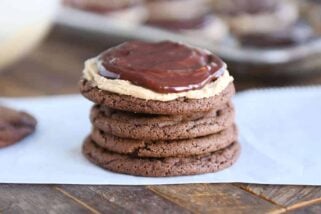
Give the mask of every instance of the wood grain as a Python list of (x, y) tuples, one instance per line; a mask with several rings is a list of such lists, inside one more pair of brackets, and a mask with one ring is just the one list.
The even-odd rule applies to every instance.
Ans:
[(268, 200), (272, 202), (281, 206), (288, 207), (292, 206), (296, 204), (308, 205), (310, 200), (312, 204), (315, 199), (321, 198), (321, 187), (305, 186), (287, 186), (273, 185), (275, 186), (269, 185), (240, 185), (241, 188)]
[(88, 202), (90, 206), (94, 207), (98, 210), (103, 213), (132, 213), (156, 213), (154, 214), (171, 213), (175, 214), (178, 213), (189, 213), (185, 209), (158, 196), (149, 190), (142, 186), (90, 186), (68, 185), (62, 185), (58, 187), (58, 188), (84, 201)]
[(275, 212), (281, 212), (285, 210), (280, 206), (275, 205), (265, 200), (243, 191), (237, 187), (229, 184), (221, 184), (217, 185), (205, 184), (194, 184), (192, 185), (176, 185), (154, 186), (148, 186), (148, 188), (161, 196), (182, 206), (195, 213), (252, 213), (258, 210), (262, 213)]
[(22, 213), (28, 213), (41, 214), (50, 212), (48, 213), (92, 213), (89, 209), (79, 204), (60, 193), (53, 190), (51, 186), (11, 185), (6, 185), (2, 184), (4, 185), (0, 185), (0, 212), (5, 213), (13, 213), (17, 214)]
[(307, 206), (295, 209), (296, 210), (289, 210), (288, 214), (320, 214), (321, 212), (321, 204), (317, 204), (315, 205)]

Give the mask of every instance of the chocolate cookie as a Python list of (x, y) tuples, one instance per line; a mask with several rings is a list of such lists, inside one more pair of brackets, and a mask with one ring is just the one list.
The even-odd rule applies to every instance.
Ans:
[(171, 20), (150, 20), (145, 23), (147, 25), (149, 25), (157, 27), (174, 31), (186, 30), (201, 29), (206, 27), (209, 21), (208, 20), (210, 16), (206, 14), (206, 15), (201, 16), (194, 18), (189, 19)]
[(248, 47), (265, 48), (288, 47), (303, 44), (308, 42), (316, 38), (316, 34), (311, 26), (306, 22), (300, 20), (294, 24), (283, 29), (272, 33), (266, 34), (261, 33), (253, 34), (246, 34), (239, 37), (239, 40), (242, 45)]
[(183, 157), (195, 155), (199, 155), (208, 153), (216, 151), (222, 149), (226, 147), (230, 144), (237, 141), (237, 131), (235, 126), (232, 126), (224, 130), (215, 134), (210, 135), (203, 137), (195, 138), (184, 140), (162, 141), (151, 141), (137, 140), (121, 138), (108, 134), (104, 133), (98, 129), (94, 129), (91, 135), (92, 140), (99, 146), (110, 151), (122, 154), (126, 154), (139, 157)]
[(17, 142), (21, 140), (27, 136), (33, 133), (36, 127), (37, 122), (35, 118), (28, 114), (24, 112), (19, 112), (12, 109), (0, 106), (0, 148), (8, 146)]
[(93, 126), (107, 133), (120, 137), (125, 138), (145, 140), (173, 140), (199, 137), (215, 133), (225, 129), (233, 124), (234, 120), (234, 110), (231, 103), (227, 103), (216, 110), (212, 110), (208, 112), (200, 112), (189, 115), (174, 115), (170, 116), (158, 115), (138, 114), (114, 110), (106, 107), (94, 106), (91, 112), (91, 119)]
[(87, 98), (95, 103), (105, 105), (111, 108), (126, 111), (138, 113), (157, 114), (165, 115), (186, 114), (190, 114), (196, 112), (205, 112), (219, 107), (226, 103), (231, 99), (235, 92), (233, 83), (230, 83), (229, 86), (218, 95), (209, 98), (197, 99), (178, 98), (178, 99), (170, 101), (166, 101), (146, 100), (125, 95), (121, 95), (101, 90), (94, 86), (92, 86), (90, 82), (84, 79), (80, 83), (80, 90), (83, 95)]
[(87, 138), (83, 146), (83, 153), (89, 160), (103, 168), (116, 172), (140, 176), (160, 177), (167, 176), (191, 175), (214, 172), (224, 169), (232, 165), (238, 158), (240, 150), (240, 145), (236, 142), (221, 150), (201, 156), (181, 157), (157, 158), (137, 158), (127, 155), (123, 155), (105, 150), (98, 146), (89, 138)]

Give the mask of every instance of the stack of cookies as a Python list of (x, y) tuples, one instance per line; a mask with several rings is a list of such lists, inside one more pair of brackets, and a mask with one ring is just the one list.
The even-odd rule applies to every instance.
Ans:
[(85, 64), (84, 75), (80, 85), (81, 93), (96, 104), (92, 107), (90, 118), (93, 126), (91, 134), (85, 141), (83, 147), (83, 153), (92, 162), (108, 170), (121, 173), (143, 176), (171, 176), (188, 175), (215, 172), (231, 166), (237, 159), (240, 147), (237, 141), (237, 131), (234, 122), (234, 111), (231, 99), (235, 92), (232, 78), (229, 74), (223, 61), (208, 51), (169, 41), (154, 43), (131, 41), (107, 50), (95, 58), (87, 60)]

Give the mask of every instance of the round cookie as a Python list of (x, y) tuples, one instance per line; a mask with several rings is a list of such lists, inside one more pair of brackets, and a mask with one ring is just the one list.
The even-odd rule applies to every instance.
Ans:
[(116, 19), (118, 25), (122, 24), (126, 26), (130, 23), (130, 26), (139, 24), (143, 22), (147, 19), (147, 11), (144, 5), (142, 0), (114, 0), (110, 1), (100, 0), (64, 0), (63, 3), (67, 6), (73, 8), (83, 10), (88, 12), (97, 14), (101, 16), (106, 16), (110, 19)]
[(235, 34), (239, 35), (257, 33), (271, 33), (282, 29), (293, 24), (297, 20), (299, 15), (297, 5), (294, 1), (263, 0), (227, 0), (223, 1), (219, 0), (211, 0), (214, 12), (224, 19), (229, 26), (231, 31)]
[(174, 115), (170, 116), (138, 114), (114, 110), (104, 107), (94, 106), (91, 112), (91, 119), (93, 126), (107, 133), (118, 137), (143, 140), (172, 140), (192, 138), (204, 136), (219, 132), (234, 124), (234, 110), (231, 103), (227, 103), (216, 110), (212, 110), (205, 113), (195, 113), (191, 115)]
[(142, 176), (156, 177), (173, 176), (190, 175), (214, 172), (224, 169), (232, 165), (238, 158), (240, 150), (240, 145), (236, 142), (221, 150), (201, 156), (182, 157), (158, 158), (137, 158), (107, 151), (98, 146), (89, 138), (87, 138), (83, 146), (83, 153), (89, 160), (99, 166), (108, 170), (120, 173)]
[(226, 103), (231, 99), (235, 92), (234, 84), (230, 83), (220, 94), (212, 97), (200, 99), (193, 99), (179, 98), (175, 100), (170, 101), (166, 101), (146, 100), (130, 96), (117, 94), (106, 91), (101, 90), (94, 86), (88, 81), (83, 78), (80, 83), (80, 90), (83, 95), (87, 98), (95, 103), (104, 105), (114, 109), (138, 113), (155, 114), (167, 115), (184, 114), (191, 114), (195, 112), (205, 112), (217, 108)]
[(237, 131), (234, 125), (218, 133), (210, 135), (203, 137), (195, 138), (184, 140), (162, 141), (150, 141), (127, 139), (121, 138), (108, 134), (104, 133), (98, 129), (94, 129), (91, 135), (92, 140), (99, 146), (110, 151), (122, 154), (132, 155), (138, 157), (183, 157), (195, 155), (199, 155), (208, 153), (216, 151), (222, 149), (226, 147), (233, 142), (237, 141)]
[(242, 45), (248, 47), (264, 48), (287, 47), (303, 44), (308, 42), (312, 40), (317, 36), (313, 29), (311, 25), (301, 20), (292, 25), (275, 32), (266, 34), (251, 34), (243, 35), (238, 38), (241, 44)]
[(8, 146), (16, 143), (34, 132), (36, 127), (37, 122), (35, 118), (31, 116), (31, 115), (24, 112), (15, 111), (15, 110), (5, 107), (0, 106), (0, 148)]

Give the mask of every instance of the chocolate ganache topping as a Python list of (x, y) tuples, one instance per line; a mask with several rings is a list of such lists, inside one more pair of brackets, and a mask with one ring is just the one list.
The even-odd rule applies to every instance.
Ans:
[[(162, 28), (167, 29), (174, 31), (186, 30), (201, 29), (207, 26), (209, 22), (210, 18), (210, 16), (208, 15), (203, 15), (203, 16), (195, 18), (184, 20), (151, 20), (146, 23), (148, 25), (154, 26)], [(211, 19), (213, 19), (213, 16), (211, 16)]]
[(144, 87), (160, 93), (174, 93), (203, 88), (208, 83), (223, 75), (224, 71), (224, 62), (218, 57), (205, 50), (190, 47), (183, 44), (167, 41), (156, 43), (150, 43), (138, 41), (127, 42), (103, 52), (98, 58), (97, 64), (100, 75), (110, 79), (116, 79), (127, 80), (136, 85)]
[(274, 12), (277, 8), (280, 2), (281, 1), (275, 0), (229, 0), (221, 1), (217, 0), (216, 11), (222, 14), (231, 15), (231, 16), (240, 15), (245, 13), (252, 14), (256, 14), (264, 12)]
[(98, 1), (78, 0), (63, 0), (64, 4), (69, 5), (69, 6), (96, 13), (102, 14), (106, 14), (120, 10), (132, 8), (131, 7), (137, 6), (142, 2), (138, 0), (128, 0), (108, 1)]

